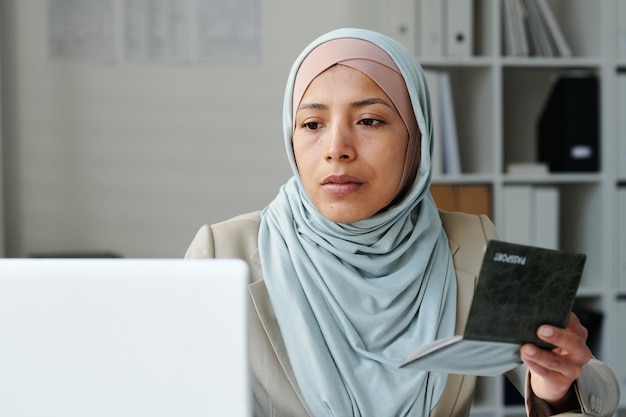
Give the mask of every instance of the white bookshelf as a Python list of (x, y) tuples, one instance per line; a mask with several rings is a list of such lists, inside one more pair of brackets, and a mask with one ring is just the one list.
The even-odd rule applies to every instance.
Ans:
[[(470, 57), (429, 57), (420, 54), (420, 32), (416, 30), (417, 40), (411, 45), (424, 68), (449, 71), (453, 91), (462, 173), (454, 176), (439, 175), (434, 177), (434, 183), (475, 183), (491, 185), (493, 197), (493, 215), (496, 226), (501, 229), (505, 210), (504, 187), (511, 184), (552, 185), (560, 190), (560, 224), (559, 245), (561, 249), (586, 253), (588, 257), (577, 304), (603, 313), (603, 320), (594, 354), (612, 366), (616, 373), (621, 373), (622, 392), (626, 392), (626, 370), (621, 362), (626, 351), (626, 326), (623, 315), (626, 309), (625, 235), (617, 232), (616, 222), (625, 230), (626, 207), (618, 208), (619, 184), (626, 184), (626, 161), (619, 158), (620, 151), (626, 151), (626, 139), (620, 120), (626, 118), (626, 104), (621, 111), (617, 109), (619, 82), (626, 84), (626, 0), (547, 0), (573, 52), (571, 57), (510, 57), (503, 54), (502, 17), (503, 2), (498, 0), (471, 0), (473, 4), (473, 49)], [(600, 167), (598, 172), (514, 175), (505, 173), (505, 166), (512, 162), (533, 162), (536, 158), (536, 124), (554, 77), (571, 70), (581, 70), (595, 74), (599, 78), (600, 130)], [(472, 413), (474, 417), (525, 416), (523, 406), (504, 404), (504, 382), (502, 378), (482, 378), (479, 383)], [(626, 400), (623, 399), (617, 415), (626, 417)], [(424, 0), (415, 0), (417, 21)], [(393, 37), (393, 24), (388, 27)]]
[[(2, 76), (2, 65), (3, 61), (2, 52), (2, 37), (0, 33), (0, 257), (5, 257), (5, 250), (4, 246), (5, 242), (4, 231), (4, 224), (5, 220), (4, 211), (4, 179), (3, 156), (3, 122), (2, 117), (3, 113), (2, 108), (3, 101)], [(0, 22), (2, 19), (2, 7), (0, 4)]]

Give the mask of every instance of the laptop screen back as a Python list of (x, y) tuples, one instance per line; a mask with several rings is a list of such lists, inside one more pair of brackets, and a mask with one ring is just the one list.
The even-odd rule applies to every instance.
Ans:
[(248, 268), (243, 261), (230, 260), (32, 259), (1, 259), (0, 264), (0, 415), (16, 417), (37, 416), (81, 417), (88, 416), (152, 416), (250, 416), (251, 412), (247, 334)]

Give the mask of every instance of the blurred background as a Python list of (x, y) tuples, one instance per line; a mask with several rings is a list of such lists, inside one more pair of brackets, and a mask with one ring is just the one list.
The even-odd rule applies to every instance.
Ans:
[(282, 102), (288, 70), (299, 52), (318, 35), (343, 25), (379, 29), (384, 9), (380, 0), (318, 0), (314, 3), (302, 0), (0, 0), (2, 117), (1, 141), (4, 196), (4, 254), (8, 257), (67, 255), (142, 257), (181, 257), (201, 224), (217, 222), (245, 212), (262, 209), (272, 199), (291, 174), (285, 156), (282, 135)]

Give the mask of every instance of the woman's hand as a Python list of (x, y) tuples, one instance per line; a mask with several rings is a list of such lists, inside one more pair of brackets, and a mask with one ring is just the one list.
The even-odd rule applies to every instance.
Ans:
[(571, 388), (574, 381), (578, 378), (582, 371), (582, 367), (591, 359), (592, 354), (586, 343), (588, 332), (574, 313), (571, 313), (569, 322), (566, 329), (545, 325), (540, 327), (537, 332), (539, 338), (557, 347), (552, 350), (545, 350), (530, 344), (526, 344), (521, 347), (521, 357), (530, 369), (531, 385), (534, 394), (550, 404), (555, 412), (570, 411), (572, 406), (577, 406), (576, 398)]

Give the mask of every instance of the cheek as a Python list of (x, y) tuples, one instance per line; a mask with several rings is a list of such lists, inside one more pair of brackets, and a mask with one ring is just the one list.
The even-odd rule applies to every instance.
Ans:
[(292, 148), (296, 164), (299, 168), (313, 165), (317, 161), (321, 154), (322, 150), (318, 142), (309, 138), (299, 138), (295, 135), (292, 144)]
[(297, 144), (293, 144), (292, 147), (294, 155), (294, 159), (296, 164), (297, 169), (302, 181), (306, 186), (314, 168), (312, 163), (313, 159), (314, 161), (311, 149), (302, 146)]
[(385, 147), (374, 149), (372, 151), (372, 157), (374, 161), (379, 160), (379, 167), (380, 167), (390, 174), (399, 175), (403, 172), (407, 154), (406, 156), (407, 149), (402, 145), (393, 144)]
[(300, 172), (305, 161), (305, 159), (303, 156), (303, 151), (301, 147), (296, 143), (292, 142), (292, 148), (294, 156), (295, 163), (298, 170), (298, 172)]

